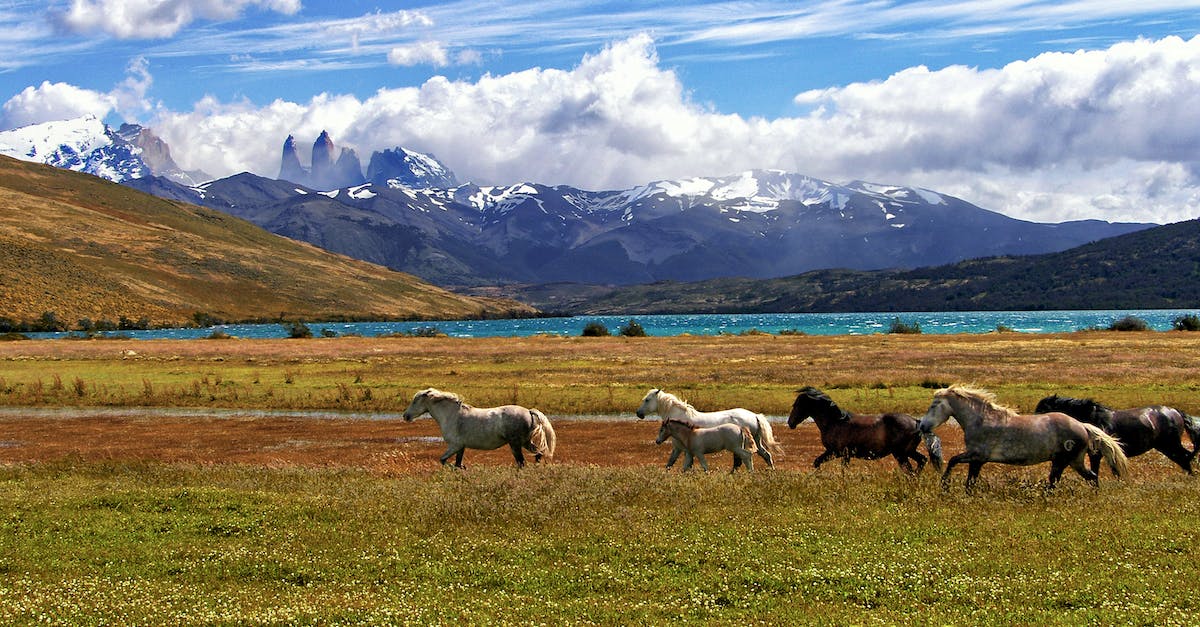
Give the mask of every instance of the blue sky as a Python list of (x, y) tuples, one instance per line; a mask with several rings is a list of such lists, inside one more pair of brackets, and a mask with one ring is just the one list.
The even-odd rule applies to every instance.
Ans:
[(1092, 217), (1166, 222), (1200, 215), (1200, 2), (885, 1), (761, 2), (495, 2), (393, 3), (298, 0), (0, 0), (0, 129), (88, 113), (147, 124), (167, 140), (180, 163), (221, 177), (245, 169), (271, 177), (277, 172), (279, 148), (289, 132), (304, 146), (327, 128), (339, 146), (354, 148), (365, 161), (371, 151), (398, 145), (434, 153), (463, 178), (489, 184), (531, 180), (600, 189), (632, 186), (652, 179), (725, 174), (749, 168), (780, 168), (838, 181), (857, 179), (929, 187), (1014, 216), (1043, 220)]

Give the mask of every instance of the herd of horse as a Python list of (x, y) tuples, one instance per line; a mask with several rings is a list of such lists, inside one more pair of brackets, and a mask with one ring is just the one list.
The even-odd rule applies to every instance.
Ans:
[[(833, 457), (848, 463), (852, 458), (877, 459), (891, 455), (903, 470), (916, 475), (930, 462), (942, 472), (942, 486), (947, 487), (953, 467), (967, 464), (966, 488), (971, 491), (985, 463), (1031, 465), (1050, 462), (1049, 487), (1053, 487), (1068, 466), (1092, 485), (1097, 485), (1102, 460), (1118, 478), (1128, 472), (1128, 458), (1156, 449), (1190, 475), (1200, 444), (1200, 420), (1166, 405), (1114, 410), (1092, 400), (1051, 395), (1039, 401), (1034, 414), (1023, 415), (998, 403), (988, 391), (959, 384), (935, 391), (929, 410), (920, 419), (904, 413), (854, 414), (841, 409), (829, 396), (812, 386), (799, 389), (786, 423), (793, 429), (810, 417), (818, 428), (824, 450), (813, 462), (814, 469)], [(685, 472), (697, 462), (708, 471), (705, 455), (728, 449), (734, 457), (732, 473), (742, 466), (752, 472), (755, 453), (771, 467), (780, 447), (765, 416), (742, 408), (703, 413), (679, 397), (659, 389), (649, 390), (635, 413), (640, 420), (654, 413), (662, 419), (656, 444), (671, 440), (673, 447), (665, 467), (671, 468), (682, 454)], [(445, 465), (452, 457), (459, 468), (466, 448), (490, 450), (509, 445), (518, 467), (525, 466), (524, 450), (533, 454), (536, 461), (553, 457), (557, 438), (549, 420), (541, 411), (514, 405), (475, 409), (455, 394), (428, 388), (417, 393), (402, 415), (407, 422), (428, 413), (438, 424), (448, 448), (439, 459)], [(965, 450), (943, 463), (941, 440), (933, 431), (953, 417), (962, 428)], [(1185, 433), (1193, 444), (1190, 452), (1181, 443)], [(923, 443), (927, 456), (918, 450)]]

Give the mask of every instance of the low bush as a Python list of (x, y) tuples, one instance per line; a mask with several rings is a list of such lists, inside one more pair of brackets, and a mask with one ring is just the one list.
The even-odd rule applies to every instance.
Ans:
[(1146, 331), (1150, 330), (1148, 323), (1144, 320), (1135, 316), (1129, 315), (1115, 321), (1107, 328), (1111, 331)]
[(586, 324), (581, 333), (581, 337), (607, 337), (611, 335), (609, 329), (604, 324), (594, 321)]
[(626, 337), (645, 337), (648, 335), (642, 326), (635, 320), (630, 320), (626, 325), (620, 328), (619, 335)]
[(893, 319), (888, 331), (889, 334), (921, 334), (922, 330), (919, 322), (914, 321), (910, 323), (902, 321), (898, 317)]
[(1180, 316), (1173, 320), (1173, 329), (1181, 331), (1200, 331), (1200, 317), (1195, 314), (1190, 314), (1186, 315)]

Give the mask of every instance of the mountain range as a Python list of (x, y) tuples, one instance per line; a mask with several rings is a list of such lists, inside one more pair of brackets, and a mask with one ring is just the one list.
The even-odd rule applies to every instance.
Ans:
[[(625, 190), (595, 191), (530, 182), (496, 186), (460, 184), (450, 169), (431, 156), (399, 147), (373, 154), (365, 174), (354, 151), (338, 150), (326, 132), (314, 142), (310, 167), (302, 166), (293, 136), (283, 142), (279, 180), (245, 173), (196, 185), (165, 174), (128, 169), (122, 183), (156, 195), (209, 207), (249, 220), (275, 233), (415, 275), (443, 286), (465, 286), (572, 282), (624, 285), (666, 280), (691, 281), (723, 277), (771, 278), (825, 268), (862, 270), (940, 265), (970, 258), (1052, 252), (1141, 229), (1152, 225), (1081, 221), (1047, 224), (1018, 220), (930, 190), (860, 181), (837, 184), (785, 171), (755, 170), (727, 176), (658, 181)], [(84, 154), (83, 146), (59, 152)]]
[[(723, 278), (697, 282), (666, 282), (620, 287), (573, 284), (554, 284), (504, 289), (505, 294), (549, 312), (576, 315), (688, 313), (763, 313), (877, 311), (887, 312), (1106, 309), (1182, 309), (1200, 307), (1200, 220), (1188, 220), (1106, 239), (1060, 252), (1026, 256), (973, 259), (942, 266), (903, 270), (860, 271), (830, 268), (776, 279)], [(469, 292), (481, 295), (499, 291), (495, 288), (477, 288)]]

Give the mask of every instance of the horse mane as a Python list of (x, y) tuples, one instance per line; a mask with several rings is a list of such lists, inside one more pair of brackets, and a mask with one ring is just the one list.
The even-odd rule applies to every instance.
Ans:
[(801, 396), (824, 405), (831, 413), (836, 414), (836, 418), (843, 421), (847, 421), (851, 419), (851, 414), (839, 407), (833, 399), (823, 392), (816, 388), (811, 386), (807, 386), (798, 390), (797, 402)]
[(441, 391), (431, 387), (418, 393), (417, 396), (426, 396), (430, 403), (434, 403), (444, 401), (450, 401), (455, 402), (465, 407), (470, 407), (462, 399), (459, 395), (454, 393)]
[(1019, 415), (1016, 410), (998, 403), (994, 394), (984, 389), (961, 384), (954, 384), (949, 387), (938, 390), (934, 396), (939, 397), (954, 395), (968, 402), (981, 412), (1004, 418), (1011, 418)]
[(1057, 403), (1070, 407), (1096, 409), (1112, 412), (1113, 408), (1107, 406), (1091, 398), (1078, 398), (1062, 396), (1055, 394), (1050, 397)]
[(659, 388), (658, 393), (659, 404), (664, 404), (664, 399), (666, 405), (675, 405), (683, 408), (688, 416), (693, 416), (698, 413), (697, 409), (686, 401), (675, 395), (660, 389)]
[(1084, 422), (1096, 425), (1107, 431), (1112, 429), (1114, 409), (1091, 398), (1077, 398), (1062, 396), (1055, 394), (1045, 398), (1038, 404), (1039, 409), (1048, 405), (1055, 411), (1061, 411), (1073, 416), (1077, 413), (1088, 415), (1079, 419)]
[(691, 430), (694, 430), (698, 428), (698, 425), (688, 420), (681, 419), (675, 418), (671, 418), (663, 422), (668, 423), (672, 422), (680, 424)]

